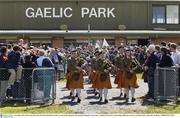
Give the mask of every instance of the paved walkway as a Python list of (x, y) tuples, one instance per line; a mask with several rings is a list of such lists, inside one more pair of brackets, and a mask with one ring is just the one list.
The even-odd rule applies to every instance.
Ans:
[[(65, 83), (58, 83), (57, 86), (57, 96), (56, 103), (61, 103), (67, 105), (67, 107), (68, 107), (73, 110), (77, 113), (82, 114), (80, 113), (87, 114), (108, 113), (109, 110), (124, 109), (142, 109), (146, 108), (146, 107), (142, 105), (139, 99), (134, 103), (130, 103), (126, 104), (124, 99), (120, 99), (119, 96), (120, 90), (115, 87), (117, 86), (113, 84), (114, 77), (111, 77), (112, 83), (113, 88), (109, 90), (108, 95), (109, 102), (107, 104), (99, 103), (99, 98), (94, 96), (94, 95), (92, 92), (92, 90), (91, 85), (87, 84), (85, 84), (84, 89), (81, 94), (81, 100), (82, 100), (80, 104), (78, 104), (75, 102), (71, 103), (71, 99), (69, 96), (70, 91), (68, 91), (65, 87)], [(147, 93), (147, 84), (142, 81), (144, 80), (138, 80), (139, 86), (140, 86), (137, 90), (136, 88), (136, 93), (135, 97), (138, 98), (142, 97), (143, 96)], [(75, 101), (77, 101), (76, 98)]]

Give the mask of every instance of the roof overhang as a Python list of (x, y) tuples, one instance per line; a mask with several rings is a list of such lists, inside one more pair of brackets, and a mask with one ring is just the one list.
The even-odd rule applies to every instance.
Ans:
[(0, 36), (16, 36), (23, 35), (30, 36), (35, 35), (44, 36), (48, 35), (49, 36), (81, 36), (126, 36), (131, 35), (140, 36), (138, 35), (147, 36), (180, 36), (180, 31), (164, 31), (146, 30), (67, 30), (69, 31), (61, 30), (0, 30)]

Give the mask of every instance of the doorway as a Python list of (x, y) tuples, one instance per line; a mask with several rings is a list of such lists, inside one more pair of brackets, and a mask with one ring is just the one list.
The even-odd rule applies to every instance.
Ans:
[(142, 46), (146, 46), (150, 43), (149, 39), (138, 39), (138, 46), (141, 45)]

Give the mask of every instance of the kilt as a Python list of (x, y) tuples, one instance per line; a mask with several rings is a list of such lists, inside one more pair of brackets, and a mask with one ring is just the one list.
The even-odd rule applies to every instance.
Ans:
[(110, 79), (110, 77), (109, 73), (106, 73), (106, 77), (105, 75), (106, 78), (104, 80), (100, 79), (101, 73), (103, 72), (97, 71), (96, 71), (95, 75), (95, 79), (92, 86), (94, 88), (101, 89), (108, 88), (106, 89), (111, 89), (112, 87)]
[(126, 88), (132, 87), (133, 88), (138, 88), (139, 86), (137, 82), (137, 80), (136, 73), (133, 73), (130, 75), (127, 74), (131, 74), (126, 72), (125, 73), (124, 86)]
[(119, 70), (116, 77), (116, 81), (118, 86), (116, 87), (119, 88), (124, 88), (126, 86), (124, 85), (125, 79), (125, 73), (126, 72), (122, 71)]
[(77, 79), (77, 73), (76, 73), (73, 71), (72, 71), (68, 73), (66, 77), (67, 78), (67, 82), (66, 87), (69, 89), (74, 89), (79, 88), (83, 89), (84, 88), (83, 83), (83, 71), (79, 71), (78, 74), (79, 72), (78, 76), (79, 74), (79, 79)]

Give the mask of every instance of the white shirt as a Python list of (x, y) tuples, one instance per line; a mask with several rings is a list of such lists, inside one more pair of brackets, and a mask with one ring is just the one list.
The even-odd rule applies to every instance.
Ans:
[(174, 64), (180, 64), (180, 52), (178, 51), (174, 52), (173, 51), (171, 57), (172, 59)]
[[(37, 64), (39, 67), (42, 67), (43, 60), (46, 58), (49, 59), (51, 61), (49, 57), (44, 57), (44, 56), (41, 56), (37, 59)], [(52, 62), (51, 63), (52, 63)]]

